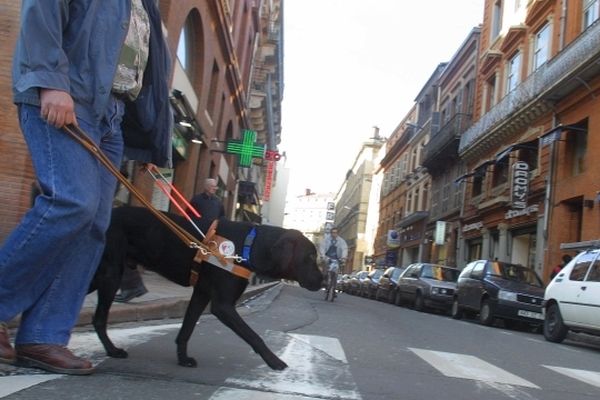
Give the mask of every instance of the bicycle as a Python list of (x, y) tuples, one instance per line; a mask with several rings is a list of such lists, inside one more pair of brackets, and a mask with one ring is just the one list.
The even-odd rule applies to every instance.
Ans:
[(326, 302), (329, 299), (332, 303), (334, 300), (337, 296), (336, 291), (337, 279), (338, 271), (340, 266), (340, 262), (336, 259), (328, 259), (328, 278), (325, 297)]

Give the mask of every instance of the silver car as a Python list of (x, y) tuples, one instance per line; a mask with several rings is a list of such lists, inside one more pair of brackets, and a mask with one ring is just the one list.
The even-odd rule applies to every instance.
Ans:
[(413, 305), (416, 311), (423, 311), (429, 308), (433, 308), (448, 312), (452, 305), (452, 301), (456, 287), (456, 282), (460, 271), (455, 268), (436, 264), (424, 263), (416, 263), (408, 266), (398, 281), (398, 292), (401, 303), (407, 302)]

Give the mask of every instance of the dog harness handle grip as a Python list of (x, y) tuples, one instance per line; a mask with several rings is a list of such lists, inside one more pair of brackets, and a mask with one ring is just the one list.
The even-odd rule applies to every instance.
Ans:
[(204, 252), (212, 253), (208, 247), (203, 244), (198, 242), (195, 237), (175, 223), (170, 218), (159, 211), (131, 184), (96, 145), (82, 129), (74, 125), (65, 125), (64, 130), (85, 148), (107, 168), (136, 198), (153, 214), (170, 229), (189, 247), (199, 249)]

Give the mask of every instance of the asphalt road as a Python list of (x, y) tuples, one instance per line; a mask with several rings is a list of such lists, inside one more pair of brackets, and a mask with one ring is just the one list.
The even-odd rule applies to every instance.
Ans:
[(284, 372), (270, 370), (248, 346), (211, 315), (203, 316), (189, 345), (190, 354), (200, 363), (197, 368), (177, 367), (174, 342), (179, 321), (114, 325), (110, 332), (116, 344), (127, 348), (131, 357), (123, 360), (105, 358), (93, 333), (81, 331), (76, 334), (70, 346), (79, 353), (91, 357), (97, 365), (97, 373), (88, 377), (55, 376), (26, 369), (0, 370), (0, 399), (152, 399), (269, 400), (347, 399), (381, 400), (400, 399), (501, 399), (586, 400), (600, 398), (600, 347), (597, 340), (568, 341), (561, 345), (546, 342), (540, 334), (523, 331), (484, 327), (473, 321), (459, 321), (434, 313), (421, 313), (408, 309), (343, 294), (333, 303), (323, 301), (324, 292), (311, 292), (295, 287), (285, 285), (269, 291), (240, 309), (245, 319), (289, 366)]

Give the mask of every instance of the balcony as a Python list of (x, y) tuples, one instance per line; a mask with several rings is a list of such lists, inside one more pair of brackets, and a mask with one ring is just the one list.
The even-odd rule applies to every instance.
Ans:
[(425, 219), (429, 216), (429, 211), (416, 211), (406, 216), (397, 223), (397, 227), (398, 227), (402, 228), (415, 223), (416, 222)]
[(530, 75), (513, 91), (506, 96), (461, 136), (458, 152), (462, 157), (477, 153), (486, 146), (497, 144), (493, 141), (502, 141), (516, 130), (526, 127), (546, 112), (550, 111), (552, 103), (563, 98), (577, 89), (582, 87), (588, 79), (600, 73), (600, 21), (591, 26), (553, 58)]
[(425, 147), (422, 164), (429, 170), (433, 171), (440, 168), (446, 168), (450, 159), (457, 158), (459, 140), (461, 136), (472, 124), (472, 115), (459, 113), (453, 117), (436, 133), (431, 135), (429, 141)]

